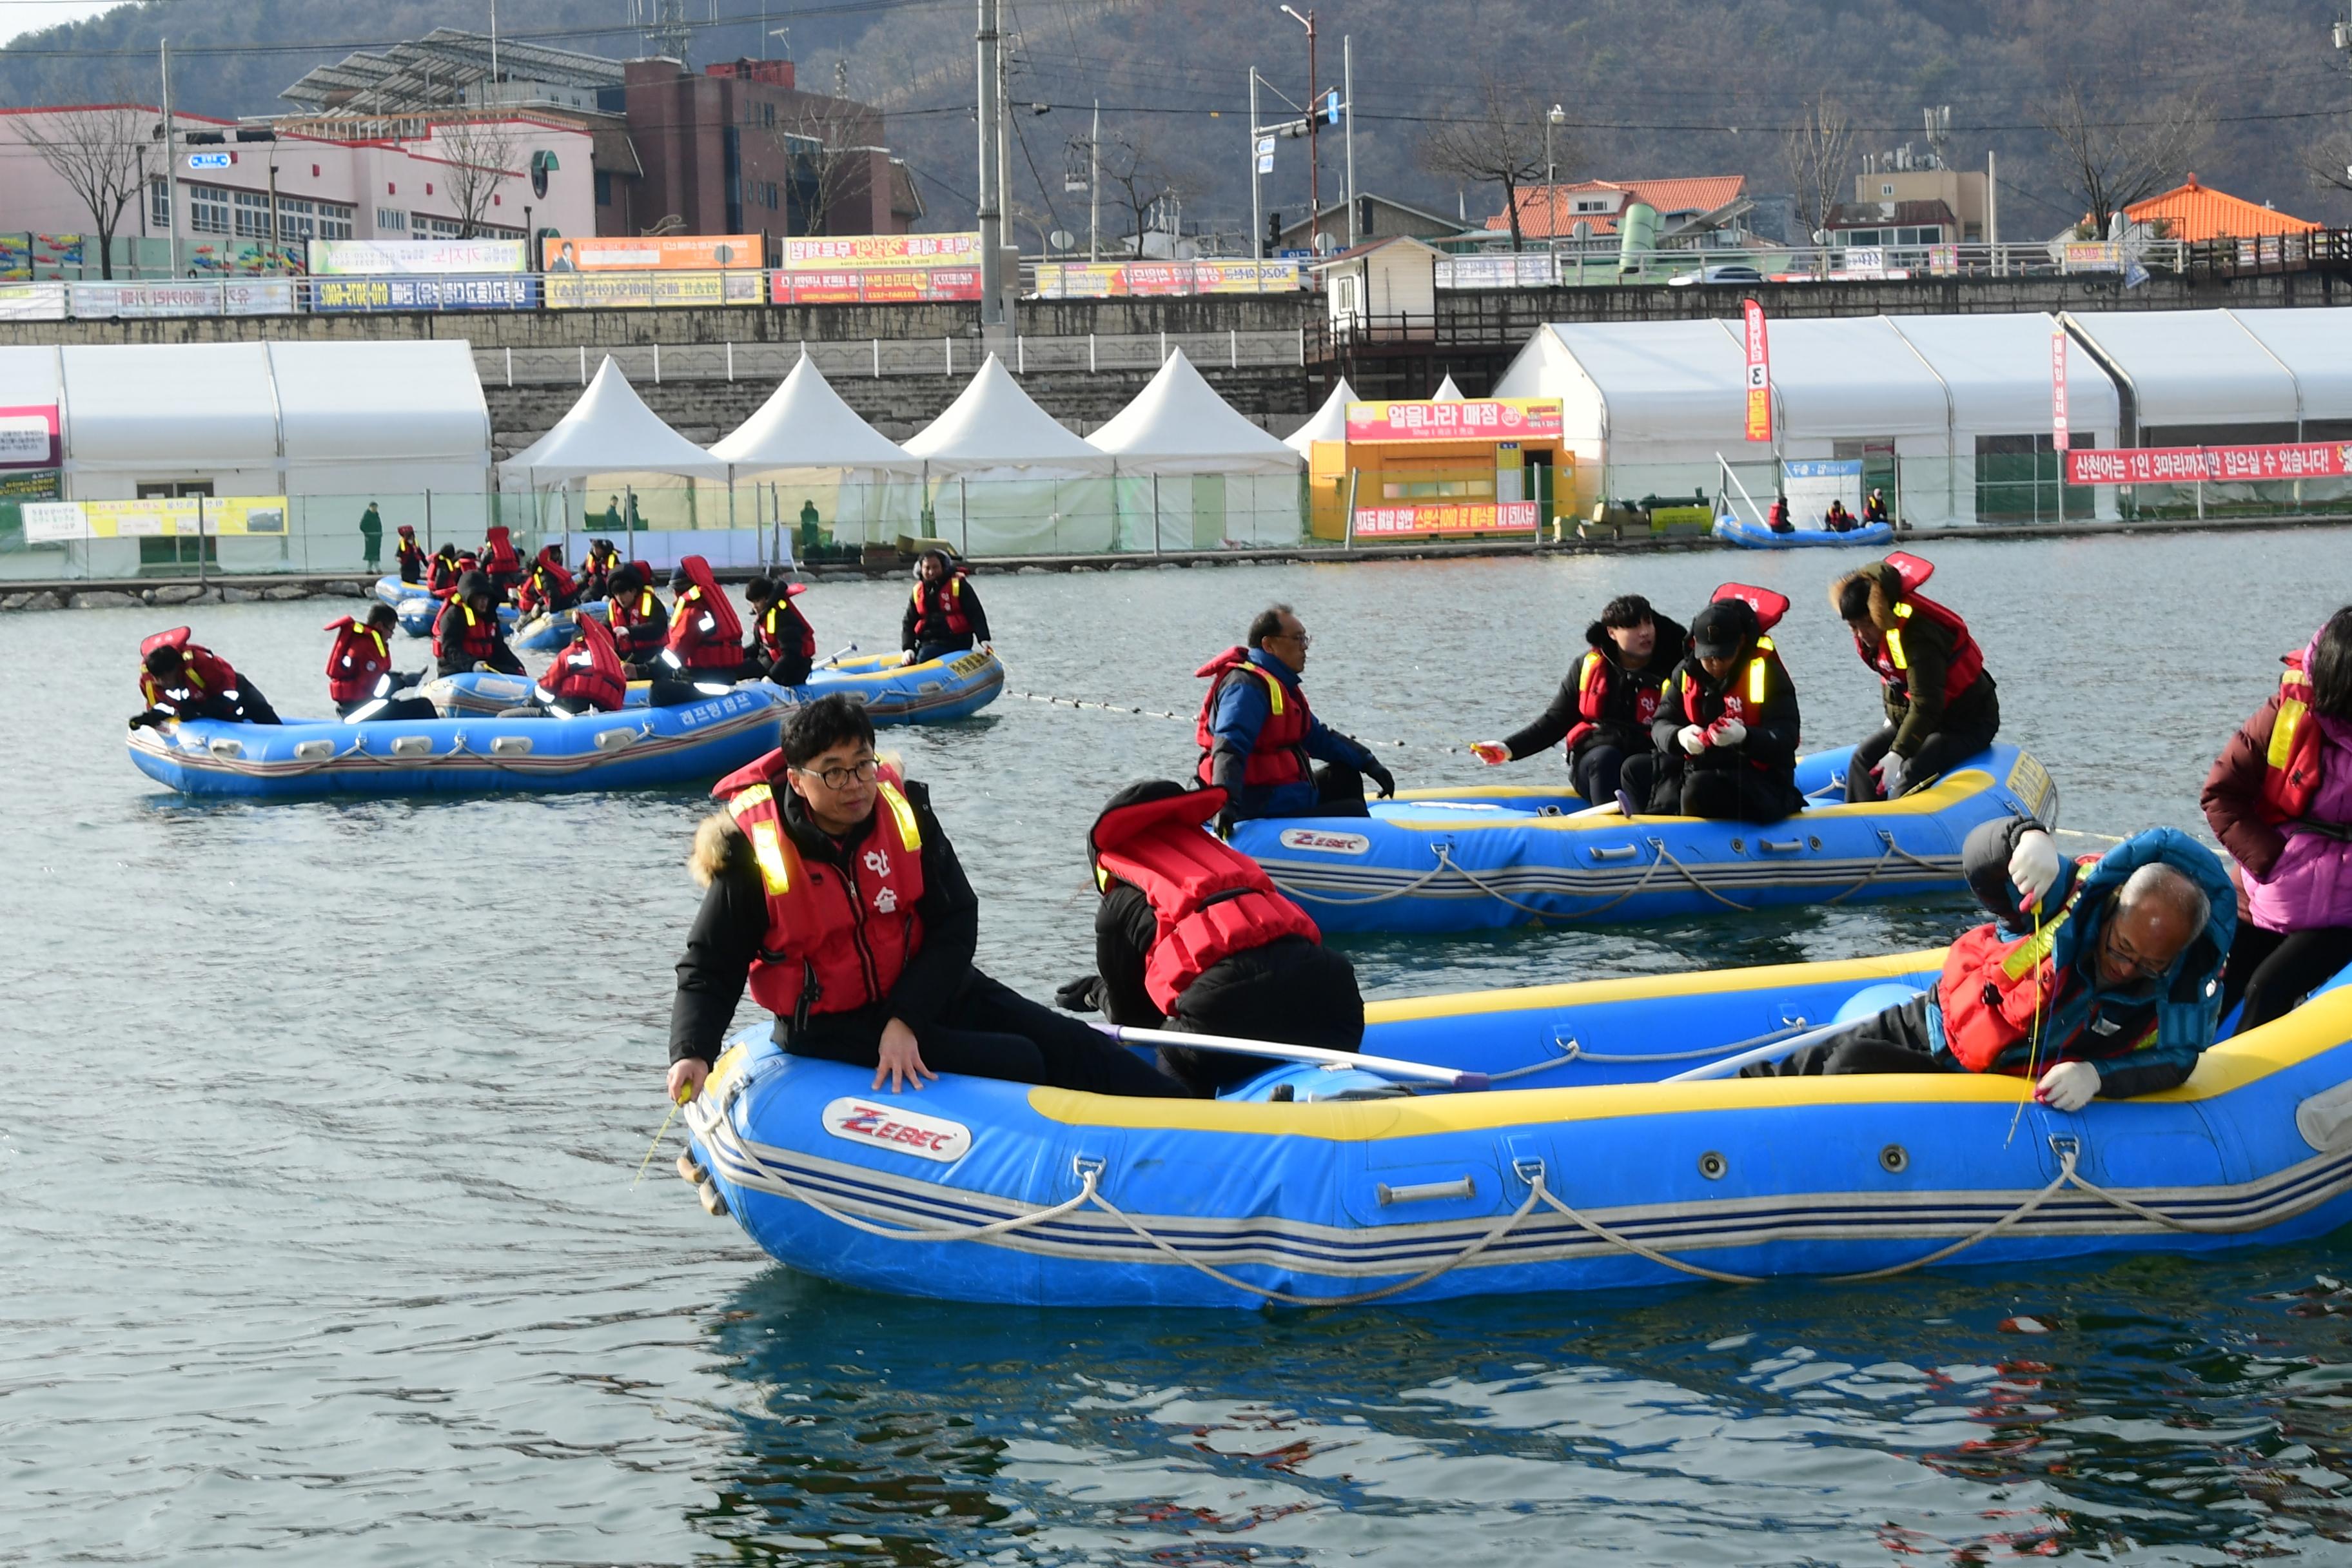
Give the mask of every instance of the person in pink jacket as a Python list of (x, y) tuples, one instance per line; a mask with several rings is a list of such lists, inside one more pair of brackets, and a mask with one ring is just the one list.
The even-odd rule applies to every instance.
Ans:
[(2352, 962), (2352, 605), (2336, 612), (2299, 655), (2288, 655), (2280, 688), (2231, 740), (2210, 773), (2200, 800), (2210, 826), (2237, 862), (2242, 918), (2223, 975), (2223, 1011), (2242, 996), (2242, 1031), (2281, 1016)]

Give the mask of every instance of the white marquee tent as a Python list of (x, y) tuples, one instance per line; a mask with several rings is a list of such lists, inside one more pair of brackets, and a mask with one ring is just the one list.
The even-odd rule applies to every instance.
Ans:
[[(524, 517), (509, 507), (501, 512), (520, 536), (526, 522), (541, 537), (562, 537), (570, 559), (581, 559), (590, 537), (627, 530), (624, 553), (662, 569), (687, 554), (700, 553), (719, 565), (757, 565), (763, 555), (758, 531), (734, 530), (730, 513), (731, 496), (724, 488), (729, 465), (675, 432), (640, 399), (615, 362), (608, 355), (578, 401), (543, 437), (498, 465), (503, 482), (539, 497), (535, 512)], [(600, 479), (615, 491), (602, 514), (592, 511), (587, 480)], [(637, 482), (648, 478), (657, 482), (651, 490)], [(683, 479), (684, 488), (658, 482)]]
[(1098, 552), (1112, 548), (1116, 529), (1111, 457), (1065, 427), (1028, 397), (992, 353), (967, 386), (940, 416), (904, 444), (907, 453), (923, 462), (929, 502), (939, 534), (966, 554)]
[(1117, 459), (1123, 515), (1139, 514), (1157, 535), (1125, 542), (1130, 549), (1156, 542), (1162, 548), (1216, 549), (1226, 543), (1293, 543), (1301, 534), (1299, 495), (1300, 454), (1233, 410), (1179, 349), (1125, 408), (1089, 437), (1090, 443)]
[(1336, 383), (1330, 395), (1317, 411), (1299, 428), (1285, 438), (1285, 442), (1303, 458), (1311, 461), (1313, 445), (1319, 441), (1339, 441), (1344, 439), (1346, 429), (1346, 409), (1349, 403), (1358, 400), (1356, 393), (1345, 379), (1341, 378)]
[(919, 512), (921, 461), (873, 428), (836, 394), (805, 352), (782, 384), (741, 426), (710, 447), (711, 454), (729, 462), (738, 520), (761, 528), (779, 522), (791, 529), (804, 509), (814, 510), (821, 526), (829, 521), (835, 542), (886, 542)]

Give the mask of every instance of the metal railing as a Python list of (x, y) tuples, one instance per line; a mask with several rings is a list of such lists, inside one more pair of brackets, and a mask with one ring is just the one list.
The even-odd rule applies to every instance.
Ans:
[[(921, 376), (969, 377), (984, 361), (984, 349), (973, 337), (947, 334), (923, 338), (820, 339), (707, 343), (475, 349), (478, 374), (486, 386), (584, 385), (608, 353), (635, 384), (746, 381), (772, 384), (789, 373), (804, 352), (828, 380)], [(1296, 368), (1305, 364), (1305, 338), (1299, 330), (1229, 331), (1033, 336), (1016, 335), (1004, 359), (1014, 374), (1152, 371), (1179, 349), (1202, 369)]]

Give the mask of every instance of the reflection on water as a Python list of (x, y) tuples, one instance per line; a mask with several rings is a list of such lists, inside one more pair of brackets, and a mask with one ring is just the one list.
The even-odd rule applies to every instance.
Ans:
[[(250, 806), (187, 805), (156, 794), (121, 755), (136, 640), (176, 614), (0, 616), (7, 698), (7, 1097), (0, 1104), (0, 1561), (182, 1563), (273, 1551), (298, 1562), (373, 1563), (1852, 1563), (2057, 1554), (2105, 1562), (2347, 1561), (2352, 1293), (2337, 1285), (2342, 1242), (2196, 1263), (2159, 1258), (2004, 1278), (1958, 1272), (1864, 1289), (1696, 1289), (1279, 1315), (1029, 1311), (870, 1298), (785, 1274), (667, 1179), (629, 1183), (656, 1122), (670, 963), (695, 900), (680, 865), (705, 801), (695, 794)], [(1120, 784), (1189, 770), (1196, 668), (1270, 599), (1294, 603), (1317, 636), (1307, 686), (1323, 717), (1385, 747), (1407, 786), (1496, 781), (1459, 749), (1533, 716), (1608, 595), (1638, 590), (1681, 612), (1734, 574), (1790, 593), (1797, 606), (1778, 634), (1819, 746), (1875, 724), (1875, 687), (1822, 602), (1835, 561), (1690, 556), (990, 577), (984, 589), (1016, 689), (1181, 713), (1180, 721), (1004, 700), (977, 724), (898, 735), (984, 898), (983, 965), (1043, 995), (1091, 956), (1084, 830)], [(2189, 825), (2210, 757), (2352, 581), (2352, 534), (2314, 532), (1937, 547), (1938, 595), (1970, 616), (2001, 683), (2010, 736), (2051, 764), (2076, 828)], [(1374, 996), (1908, 950), (1944, 942), (1969, 916), (1950, 900), (1423, 942), (1371, 936), (1347, 943)], [(247, 604), (186, 616), (291, 714), (320, 708), (321, 605)], [(822, 584), (803, 601), (828, 646), (894, 647), (903, 584)]]

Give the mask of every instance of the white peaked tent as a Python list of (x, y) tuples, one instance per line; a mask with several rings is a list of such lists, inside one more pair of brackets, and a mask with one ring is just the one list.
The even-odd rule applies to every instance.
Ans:
[(1304, 458), (1311, 459), (1313, 444), (1319, 441), (1339, 441), (1345, 438), (1347, 405), (1358, 399), (1353, 388), (1341, 377), (1318, 410), (1284, 441)]
[(1467, 401), (1448, 372), (1432, 396), (1431, 401), (1444, 403), (1459, 403)]
[(1152, 520), (1153, 539), (1124, 541), (1129, 548), (1156, 542), (1160, 548), (1216, 549), (1227, 544), (1291, 543), (1300, 535), (1299, 454), (1232, 409), (1180, 350), (1171, 354), (1150, 382), (1118, 415), (1093, 433), (1090, 442), (1118, 460), (1122, 517)]
[[(549, 489), (560, 492), (561, 501), (543, 502), (542, 521), (531, 531), (550, 539), (570, 536), (568, 555), (576, 561), (584, 546), (584, 534), (574, 535), (572, 497), (585, 497), (586, 480), (600, 477), (629, 492), (630, 550), (659, 568), (685, 553), (704, 553), (719, 564), (742, 564), (728, 543), (727, 498), (709, 491), (663, 489), (656, 495), (640, 494), (633, 480), (644, 476), (724, 481), (729, 465), (673, 431), (643, 403), (614, 360), (607, 355), (580, 399), (544, 437), (499, 465), (503, 488), (520, 485), (536, 495)], [(604, 533), (610, 525), (583, 516), (576, 520), (586, 532)], [(520, 542), (523, 521), (512, 509), (501, 509)]]
[(1024, 393), (992, 353), (965, 389), (935, 420), (904, 444), (907, 453), (921, 462), (936, 534), (968, 554), (1092, 552), (1112, 549), (1117, 529), (1109, 456), (1060, 425)]
[(841, 399), (804, 352), (793, 369), (757, 411), (709, 450), (729, 463), (740, 524), (748, 503), (751, 524), (763, 529), (777, 521), (791, 529), (804, 510), (814, 509), (821, 526), (829, 521), (835, 542), (885, 542), (899, 531), (884, 520), (896, 517), (910, 522), (919, 508), (920, 461), (875, 429)]

